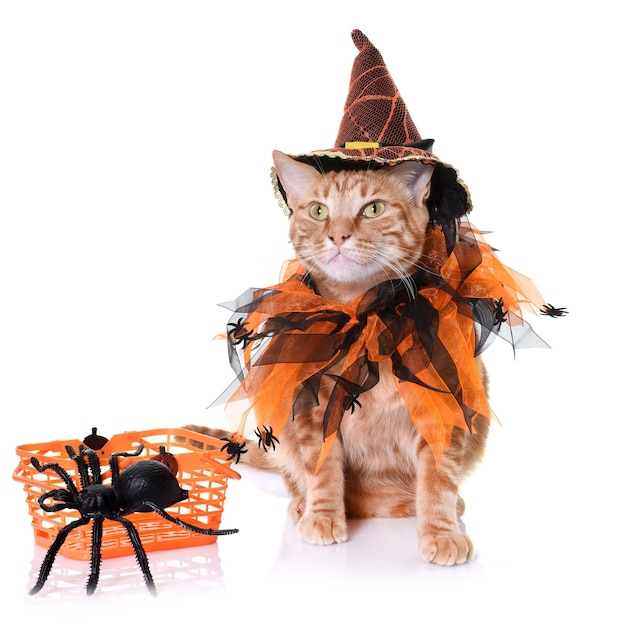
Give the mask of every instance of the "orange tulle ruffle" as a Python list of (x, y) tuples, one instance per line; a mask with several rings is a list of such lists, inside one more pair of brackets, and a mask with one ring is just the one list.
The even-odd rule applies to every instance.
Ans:
[(330, 301), (317, 294), (303, 267), (296, 260), (286, 264), (281, 283), (265, 289), (249, 290), (227, 306), (234, 311), (227, 333), (231, 363), (238, 378), (220, 399), (227, 399), (227, 413), (234, 414), (234, 429), (245, 437), (255, 425), (261, 434), (270, 430), (278, 438), (287, 421), (318, 405), (321, 381), (332, 382), (332, 391), (324, 408), (321, 464), (328, 453), (346, 410), (358, 411), (360, 395), (377, 385), (380, 367), (390, 368), (416, 428), (429, 444), (438, 462), (449, 443), (454, 428), (471, 429), (477, 415), (492, 415), (475, 358), (497, 335), (518, 347), (546, 347), (523, 318), (522, 310), (540, 311), (544, 301), (531, 280), (504, 266), (477, 230), (464, 220), (459, 231), (459, 241), (449, 256), (446, 252), (444, 237), (440, 229), (433, 230), (426, 255), (430, 266), (412, 275), (412, 287), (400, 280), (382, 283), (350, 303)]

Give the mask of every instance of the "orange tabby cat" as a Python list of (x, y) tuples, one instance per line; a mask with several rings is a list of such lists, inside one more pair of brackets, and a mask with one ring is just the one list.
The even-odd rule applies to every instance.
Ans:
[[(473, 420), (473, 433), (456, 427), (438, 468), (432, 451), (415, 427), (388, 367), (381, 363), (379, 383), (359, 396), (358, 410), (344, 413), (337, 439), (316, 474), (322, 443), (322, 423), (329, 387), (321, 385), (319, 406), (288, 422), (281, 433), (279, 446), (267, 453), (252, 444), (240, 460), (257, 467), (280, 470), (291, 495), (289, 516), (297, 525), (298, 537), (313, 544), (331, 544), (348, 540), (347, 518), (416, 516), (420, 554), (424, 560), (443, 565), (461, 564), (473, 557), (472, 541), (459, 527), (458, 517), (465, 508), (458, 489), (463, 479), (482, 458), (490, 421), (483, 416)], [(408, 281), (429, 254), (429, 239), (433, 234), (427, 204), (433, 167), (416, 160), (376, 169), (345, 170), (321, 174), (313, 167), (276, 151), (272, 156), (291, 211), (290, 236), (296, 255), (307, 271), (318, 294), (330, 300), (348, 303), (378, 284), (397, 279)], [(225, 436), (214, 430), (190, 424), (191, 429)], [(479, 363), (482, 379), (486, 386), (485, 368)]]

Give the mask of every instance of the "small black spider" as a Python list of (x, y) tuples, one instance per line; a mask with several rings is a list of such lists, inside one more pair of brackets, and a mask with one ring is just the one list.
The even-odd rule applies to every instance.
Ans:
[(504, 303), (501, 297), (496, 304), (496, 308), (494, 311), (494, 316), (493, 325), (499, 331), (503, 323), (507, 323), (507, 313), (504, 309)]
[(362, 406), (358, 399), (358, 394), (351, 394), (345, 397), (344, 404), (344, 411), (350, 410), (352, 415), (354, 412), (357, 405), (361, 409)]
[(230, 338), (233, 345), (243, 344), (244, 349), (255, 338), (250, 330), (246, 330), (245, 324), (243, 322), (243, 317), (240, 317), (236, 323), (228, 323), (227, 326), (232, 328), (226, 332)]
[[(237, 530), (218, 530), (196, 527), (170, 515), (162, 509), (188, 498), (188, 491), (181, 488), (175, 476), (167, 465), (157, 460), (149, 459), (137, 461), (120, 473), (118, 456), (138, 456), (143, 449), (143, 443), (133, 452), (117, 452), (110, 455), (111, 485), (103, 485), (98, 454), (81, 444), (78, 455), (70, 445), (65, 446), (70, 459), (76, 463), (81, 485), (80, 492), (66, 470), (57, 463), (41, 464), (35, 456), (30, 459), (32, 464), (39, 473), (52, 470), (64, 481), (66, 488), (56, 488), (41, 495), (37, 501), (45, 512), (54, 512), (66, 509), (76, 509), (81, 517), (69, 523), (60, 530), (48, 550), (42, 563), (37, 581), (29, 593), (33, 596), (42, 589), (51, 571), (56, 555), (74, 528), (93, 522), (92, 534), (91, 568), (86, 588), (87, 595), (93, 595), (98, 583), (102, 556), (103, 526), (105, 518), (123, 525), (133, 547), (147, 587), (152, 594), (157, 593), (150, 570), (147, 557), (136, 528), (127, 517), (135, 512), (152, 510), (165, 519), (188, 530), (207, 535), (223, 535), (238, 532)], [(46, 500), (52, 500), (52, 504), (46, 504)]]
[(264, 451), (267, 452), (270, 447), (275, 451), (275, 443), (280, 443), (278, 438), (273, 435), (273, 431), (272, 427), (263, 426), (264, 432), (261, 432), (260, 428), (258, 428), (254, 431), (255, 435), (259, 438), (259, 447), (263, 447)]
[(556, 308), (550, 304), (544, 304), (541, 309), (540, 313), (551, 317), (561, 317), (567, 315), (568, 312), (566, 308), (562, 307), (563, 308)]
[(235, 439), (221, 438), (220, 440), (227, 442), (222, 446), (221, 451), (227, 450), (226, 451), (228, 454), (227, 460), (234, 460), (235, 464), (239, 463), (242, 454), (247, 453), (245, 441), (239, 441)]

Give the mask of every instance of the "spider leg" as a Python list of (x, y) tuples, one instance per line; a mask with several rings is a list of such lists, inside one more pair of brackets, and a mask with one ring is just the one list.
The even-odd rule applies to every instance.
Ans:
[(81, 485), (84, 490), (90, 485), (91, 481), (89, 477), (88, 467), (83, 458), (82, 453), (83, 451), (81, 447), (81, 453), (79, 456), (70, 445), (66, 445), (65, 447), (69, 458), (75, 462), (79, 473)]
[(89, 462), (89, 466), (91, 469), (94, 484), (102, 484), (101, 470), (100, 466), (100, 462), (97, 454), (91, 449), (81, 445), (81, 452), (83, 456), (86, 456)]
[[(239, 532), (238, 529), (234, 529), (216, 530), (208, 528), (203, 528), (192, 525), (172, 516), (152, 502), (148, 501), (144, 501), (138, 505), (140, 507), (147, 506), (149, 507), (163, 518), (188, 530), (201, 534), (210, 535), (227, 535)], [(125, 516), (133, 512), (132, 508), (130, 511), (125, 511)]]
[(87, 595), (91, 595), (95, 592), (99, 579), (101, 560), (101, 549), (103, 533), (103, 522), (104, 518), (95, 516), (92, 531), (92, 544), (91, 569), (86, 588)]
[(74, 521), (70, 523), (60, 530), (55, 539), (49, 548), (42, 563), (38, 577), (37, 582), (29, 592), (30, 595), (34, 595), (40, 591), (44, 585), (51, 571), (54, 561), (59, 550), (65, 541), (68, 535), (73, 529), (85, 524), (89, 523), (90, 519), (85, 517)]
[(136, 456), (140, 455), (144, 448), (143, 444), (139, 444), (137, 448), (134, 452), (116, 452), (110, 455), (109, 465), (111, 469), (111, 475), (112, 485), (116, 482), (119, 476), (119, 464), (118, 457), (121, 456), (127, 457), (130, 456)]
[(72, 496), (78, 498), (78, 491), (72, 479), (69, 475), (66, 470), (56, 463), (47, 463), (42, 466), (36, 457), (31, 457), (31, 464), (40, 472), (44, 472), (50, 469), (56, 472), (57, 474), (65, 483)]
[(156, 595), (156, 587), (149, 568), (149, 564), (147, 556), (141, 542), (138, 532), (132, 522), (119, 515), (111, 516), (111, 518), (121, 523), (125, 528), (135, 552), (138, 563), (142, 571), (146, 585), (152, 595)]
[[(42, 509), (47, 512), (54, 512), (65, 509), (78, 509), (76, 502), (71, 493), (65, 489), (58, 488), (40, 495), (37, 501)], [(51, 499), (57, 502), (57, 504), (47, 505), (45, 501)]]

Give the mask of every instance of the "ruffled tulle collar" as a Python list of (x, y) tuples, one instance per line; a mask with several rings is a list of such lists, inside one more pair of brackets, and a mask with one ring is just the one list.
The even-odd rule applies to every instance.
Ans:
[(475, 357), (497, 336), (509, 341), (514, 348), (547, 347), (522, 316), (522, 309), (547, 312), (540, 294), (529, 279), (501, 264), (480, 233), (464, 220), (460, 226), (458, 243), (448, 256), (442, 231), (436, 228), (429, 239), (428, 262), (408, 279), (383, 282), (350, 303), (333, 302), (318, 295), (304, 268), (295, 260), (286, 265), (281, 283), (265, 289), (250, 289), (226, 306), (234, 312), (227, 329), (230, 362), (238, 377), (214, 404), (226, 400), (234, 431), (245, 437), (255, 429), (263, 445), (275, 443), (287, 421), (319, 405), (321, 382), (331, 383), (331, 393), (325, 401), (322, 437), (324, 441), (319, 463), (323, 462), (337, 434), (345, 411), (358, 412), (362, 395), (374, 388), (379, 379), (380, 366), (390, 367), (399, 393), (405, 402), (416, 428), (428, 443), (438, 461), (449, 443), (453, 428), (471, 429), (478, 415), (492, 415)]

